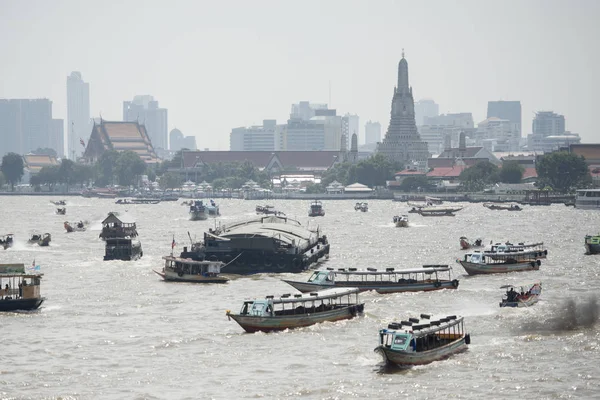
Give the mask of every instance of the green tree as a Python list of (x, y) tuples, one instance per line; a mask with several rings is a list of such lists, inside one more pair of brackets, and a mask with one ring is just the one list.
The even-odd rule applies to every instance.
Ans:
[(181, 178), (179, 174), (174, 172), (167, 172), (161, 176), (159, 181), (159, 185), (163, 190), (177, 188), (181, 186)]
[(312, 182), (311, 182), (307, 184), (306, 189), (306, 193), (312, 194), (316, 194), (323, 193), (326, 191), (325, 187), (321, 184), (316, 184)]
[(578, 156), (567, 151), (549, 153), (539, 157), (536, 163), (536, 169), (539, 179), (537, 183), (539, 187), (551, 186), (555, 191), (568, 192), (574, 189), (588, 186), (591, 182), (591, 177), (587, 165), (583, 156)]
[(421, 175), (417, 176), (410, 176), (405, 178), (402, 182), (398, 188), (401, 191), (408, 192), (412, 192), (417, 191), (420, 187), (423, 191), (427, 191), (433, 189), (434, 185), (430, 183), (425, 175)]
[(504, 183), (520, 183), (524, 172), (524, 168), (516, 161), (505, 161), (499, 171), (499, 180)]
[(75, 175), (75, 163), (72, 161), (67, 159), (63, 159), (60, 165), (58, 172), (58, 176), (59, 182), (66, 184), (67, 190), (68, 191), (70, 185), (74, 183)]
[(11, 152), (3, 156), (2, 161), (2, 165), (0, 166), (0, 170), (3, 174), (5, 178), (11, 185), (11, 190), (14, 191), (14, 185), (20, 181), (24, 174), (24, 162), (22, 157), (18, 154)]
[(474, 192), (483, 190), (486, 185), (496, 183), (499, 181), (499, 170), (497, 166), (488, 161), (481, 161), (473, 166), (462, 171), (459, 177), (463, 190)]
[(47, 185), (50, 191), (53, 191), (54, 185), (59, 182), (59, 171), (60, 167), (57, 165), (50, 166), (46, 166), (40, 169), (40, 171), (35, 175), (31, 177), (30, 183), (34, 185)]
[(138, 154), (132, 151), (120, 152), (117, 159), (115, 169), (115, 173), (118, 179), (119, 185), (126, 186), (134, 184), (137, 176), (142, 175), (146, 169), (146, 163), (140, 158)]
[(0, 191), (5, 184), (6, 184), (6, 180), (3, 173), (1, 171), (0, 174)]
[(50, 148), (37, 148), (36, 150), (32, 151), (33, 154), (40, 155), (47, 155), (52, 156), (56, 158), (57, 157), (57, 153), (54, 149)]
[(96, 182), (95, 181), (96, 186), (103, 187), (114, 183), (115, 171), (117, 160), (119, 157), (119, 153), (113, 150), (109, 150), (104, 152), (98, 161), (95, 165), (97, 177)]

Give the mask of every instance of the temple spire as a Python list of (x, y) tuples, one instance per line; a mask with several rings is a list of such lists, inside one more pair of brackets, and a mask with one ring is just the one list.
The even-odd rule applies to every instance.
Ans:
[(404, 49), (402, 49), (402, 57), (398, 65), (398, 82), (397, 89), (399, 92), (404, 90), (409, 91), (408, 74), (408, 65), (406, 60), (404, 57)]

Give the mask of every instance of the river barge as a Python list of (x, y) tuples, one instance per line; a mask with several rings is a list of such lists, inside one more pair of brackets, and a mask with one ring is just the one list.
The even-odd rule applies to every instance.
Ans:
[(328, 239), (319, 229), (311, 230), (303, 226), (297, 220), (275, 215), (255, 218), (221, 226), (204, 233), (204, 237), (202, 242), (193, 243), (190, 249), (184, 247), (181, 257), (196, 260), (220, 261), (228, 265), (223, 268), (222, 273), (235, 274), (274, 273), (283, 272), (302, 272), (321, 259), (328, 257), (330, 249)]

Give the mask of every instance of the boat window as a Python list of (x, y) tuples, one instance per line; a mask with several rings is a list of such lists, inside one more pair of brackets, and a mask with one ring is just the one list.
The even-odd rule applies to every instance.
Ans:
[(309, 281), (310, 282), (322, 282), (326, 281), (329, 275), (329, 272), (327, 271), (318, 271), (316, 272), (315, 272)]
[(401, 350), (405, 350), (408, 346), (410, 338), (410, 334), (400, 333), (396, 333), (393, 338), (393, 342), (391, 347), (392, 349)]
[(472, 254), (471, 257), (471, 262), (476, 263), (476, 262), (480, 262), (481, 260), (481, 255), (479, 254)]
[(252, 307), (250, 311), (250, 314), (254, 316), (263, 316), (267, 314), (268, 313), (267, 309), (268, 305), (267, 302), (263, 301), (257, 302), (259, 301), (255, 301), (252, 305)]

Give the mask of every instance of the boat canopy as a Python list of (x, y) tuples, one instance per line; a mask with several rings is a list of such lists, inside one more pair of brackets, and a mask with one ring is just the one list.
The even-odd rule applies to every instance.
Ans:
[(241, 236), (260, 236), (277, 238), (287, 243), (300, 246), (305, 242), (312, 243), (318, 241), (318, 232), (307, 229), (301, 225), (298, 221), (279, 216), (269, 216), (250, 220), (223, 227), (212, 232), (210, 234), (222, 240), (226, 240), (231, 237)]
[(410, 274), (421, 273), (428, 274), (432, 274), (436, 272), (446, 272), (452, 269), (447, 265), (441, 265), (437, 266), (425, 266), (422, 268), (395, 270), (392, 267), (385, 271), (371, 270), (357, 270), (355, 271), (343, 269), (338, 269), (337, 271), (329, 270), (320, 270), (317, 272), (334, 272), (341, 275), (379, 275)]
[(103, 225), (112, 224), (122, 225), (125, 224), (135, 224), (135, 222), (134, 218), (130, 215), (126, 213), (122, 213), (110, 212), (107, 218), (103, 221), (102, 222)]
[[(462, 316), (453, 315), (439, 318), (431, 316), (425, 314), (421, 314), (421, 320), (417, 318), (411, 318), (407, 321), (402, 321), (399, 323), (390, 323), (387, 329), (382, 330), (385, 332), (393, 332), (402, 331), (413, 334), (416, 338), (428, 335), (435, 332), (441, 331), (459, 324), (464, 320)], [(427, 321), (423, 321), (424, 318)]]
[(167, 261), (171, 261), (190, 265), (203, 265), (220, 264), (224, 264), (223, 262), (217, 261), (206, 261), (208, 260), (201, 261), (197, 261), (187, 258), (183, 258), (171, 256), (163, 256), (162, 258)]
[[(290, 295), (292, 294), (284, 294), (277, 298), (273, 296), (268, 296), (265, 298), (272, 300), (272, 304), (297, 303), (309, 301), (314, 301), (337, 298), (348, 295), (360, 293), (358, 288), (331, 288), (309, 293)], [(247, 300), (248, 302), (253, 300)], [(258, 301), (259, 299), (254, 300)]]
[(500, 289), (519, 288), (528, 288), (537, 285), (541, 285), (541, 282), (533, 282), (535, 283), (517, 284), (509, 284), (500, 286)]

